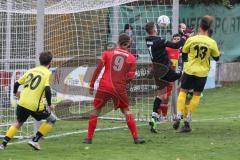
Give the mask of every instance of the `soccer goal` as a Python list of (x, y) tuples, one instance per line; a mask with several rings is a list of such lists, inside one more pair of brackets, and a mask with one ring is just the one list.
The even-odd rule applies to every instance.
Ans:
[[(16, 101), (12, 93), (13, 89), (13, 83), (28, 69), (38, 65), (38, 53), (44, 50), (50, 50), (54, 55), (53, 65), (51, 69), (53, 73), (57, 72), (59, 68), (64, 67), (68, 69), (63, 71), (65, 71), (64, 84), (53, 86), (53, 101), (57, 103), (62, 100), (70, 100), (74, 102), (77, 111), (81, 111), (82, 105), (90, 105), (94, 97), (88, 97), (80, 91), (70, 89), (82, 86), (87, 86), (86, 75), (89, 77), (88, 62), (95, 63), (104, 50), (112, 47), (116, 44), (119, 33), (123, 33), (127, 26), (131, 26), (133, 31), (131, 35), (134, 41), (133, 51), (137, 56), (138, 69), (137, 74), (138, 85), (132, 86), (129, 90), (131, 102), (131, 108), (134, 113), (137, 120), (144, 121), (148, 121), (152, 110), (152, 106), (155, 88), (154, 83), (141, 80), (141, 76), (147, 74), (146, 67), (141, 67), (150, 64), (150, 58), (145, 43), (145, 39), (146, 33), (144, 27), (147, 22), (152, 21), (157, 22), (159, 15), (166, 15), (171, 18), (171, 23), (167, 28), (159, 27), (159, 34), (164, 38), (170, 39), (172, 34), (178, 32), (178, 16), (179, 0), (173, 0), (87, 0), (35, 0), (31, 1), (27, 0), (20, 1), (16, 0), (6, 0), (0, 2), (0, 17), (1, 21), (0, 26), (0, 135), (4, 135), (6, 130), (13, 121), (15, 117), (15, 113)], [(27, 137), (33, 134), (33, 121), (31, 118), (19, 134), (19, 137)], [(123, 118), (119, 111), (111, 111), (101, 117), (104, 119), (118, 120)], [(61, 74), (55, 80), (62, 79)]]

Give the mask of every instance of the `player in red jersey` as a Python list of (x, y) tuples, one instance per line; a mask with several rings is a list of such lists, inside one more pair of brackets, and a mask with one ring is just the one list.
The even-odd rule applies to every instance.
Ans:
[(115, 109), (120, 108), (121, 112), (125, 115), (126, 122), (130, 130), (134, 140), (134, 143), (137, 144), (145, 143), (144, 139), (139, 139), (134, 117), (129, 108), (129, 102), (127, 92), (127, 84), (135, 77), (136, 67), (136, 59), (132, 54), (127, 51), (131, 45), (132, 40), (126, 33), (122, 33), (119, 37), (118, 42), (118, 47), (112, 50), (108, 50), (104, 52), (99, 61), (90, 83), (90, 94), (93, 94), (94, 84), (98, 77), (103, 67), (105, 68), (103, 75), (99, 83), (99, 86), (93, 103), (94, 109), (89, 118), (88, 131), (87, 137), (83, 143), (91, 144), (93, 135), (97, 124), (98, 115), (99, 115), (106, 102), (112, 99), (114, 103)]
[[(166, 92), (162, 99), (162, 101), (159, 114), (161, 113), (162, 115), (162, 119), (164, 119), (164, 121), (167, 117), (168, 105), (169, 97), (171, 96), (172, 90), (174, 85), (172, 81), (166, 88)], [(166, 51), (171, 62), (171, 69), (175, 70), (177, 66), (178, 61), (181, 49), (177, 49), (166, 47)], [(174, 34), (172, 40), (173, 43), (176, 43), (180, 41), (181, 39), (181, 35), (179, 34)]]

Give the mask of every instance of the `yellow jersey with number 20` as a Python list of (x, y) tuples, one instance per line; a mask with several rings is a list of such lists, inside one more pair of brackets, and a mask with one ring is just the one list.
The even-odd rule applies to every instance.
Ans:
[(36, 67), (31, 69), (26, 72), (18, 81), (19, 84), (23, 85), (23, 89), (20, 95), (20, 99), (18, 103), (19, 105), (32, 111), (42, 111), (44, 108), (43, 97), (45, 97), (45, 92), (44, 90), (46, 86), (50, 86), (49, 80), (51, 75), (51, 73), (46, 66), (38, 66)]
[(204, 35), (198, 35), (188, 38), (184, 46), (183, 47), (182, 52), (188, 54), (188, 63), (187, 61), (184, 65), (184, 71), (185, 73), (190, 75), (194, 75), (198, 77), (207, 77), (210, 69), (210, 56), (214, 57), (218, 57), (220, 54), (217, 45), (216, 41), (209, 37)]

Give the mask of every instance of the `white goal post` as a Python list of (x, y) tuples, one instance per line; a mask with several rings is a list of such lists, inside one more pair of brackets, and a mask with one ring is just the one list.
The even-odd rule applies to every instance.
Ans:
[[(138, 57), (137, 64), (143, 64), (150, 63), (150, 58), (145, 43), (145, 39), (146, 33), (144, 27), (147, 21), (156, 21), (160, 15), (166, 15), (170, 17), (171, 21), (171, 25), (166, 28), (159, 28), (160, 35), (166, 39), (170, 39), (172, 34), (178, 32), (178, 24), (179, 0), (87, 0), (25, 0), (21, 1), (15, 0), (5, 0), (0, 2), (0, 17), (1, 21), (0, 26), (0, 134), (2, 137), (15, 118), (15, 110), (16, 102), (12, 97), (12, 89), (14, 81), (28, 69), (38, 65), (38, 54), (44, 50), (48, 50), (52, 52), (54, 56), (52, 68), (53, 72), (60, 66), (67, 61), (75, 57), (89, 57), (97, 59), (109, 45), (116, 42), (119, 34), (124, 31), (124, 26), (129, 23), (133, 28), (134, 49)], [(134, 113), (136, 118), (140, 121), (147, 121), (152, 111), (153, 93), (142, 92), (135, 96), (131, 108)], [(66, 77), (68, 82), (77, 86), (84, 83), (84, 72), (79, 73), (73, 72)], [(22, 130), (18, 135), (20, 137), (27, 137), (33, 135), (33, 119), (30, 119)], [(53, 91), (54, 96), (52, 101), (57, 102), (61, 99), (74, 98), (74, 96), (68, 96), (68, 88), (65, 88), (64, 93), (59, 94)], [(113, 111), (102, 117), (109, 119), (123, 119), (123, 116), (117, 111)], [(84, 97), (77, 96), (74, 101), (84, 101)], [(77, 70), (79, 64), (74, 64)], [(138, 70), (139, 74), (144, 71)], [(173, 97), (173, 107), (175, 102)], [(153, 85), (149, 83), (145, 85)]]

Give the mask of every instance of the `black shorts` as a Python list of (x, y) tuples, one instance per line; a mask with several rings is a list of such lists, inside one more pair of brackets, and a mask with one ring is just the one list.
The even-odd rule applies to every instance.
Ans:
[(182, 73), (177, 73), (177, 72), (166, 65), (159, 63), (154, 62), (153, 64), (152, 71), (151, 71), (155, 79), (161, 79), (168, 82), (173, 82), (179, 79), (180, 79)]
[(196, 92), (202, 92), (204, 89), (207, 79), (207, 77), (198, 77), (194, 75), (189, 75), (185, 73), (183, 73), (181, 80), (181, 88), (188, 90), (194, 89), (193, 90)]
[(38, 121), (43, 120), (41, 119), (46, 119), (50, 116), (51, 112), (47, 110), (40, 111), (36, 112), (32, 111), (21, 106), (17, 105), (16, 111), (17, 121), (23, 123), (27, 120), (30, 115)]
[(169, 69), (169, 70), (165, 76), (160, 79), (162, 79), (169, 82), (173, 82), (179, 79), (180, 79), (180, 78), (182, 74), (181, 73), (177, 73), (175, 70)]

